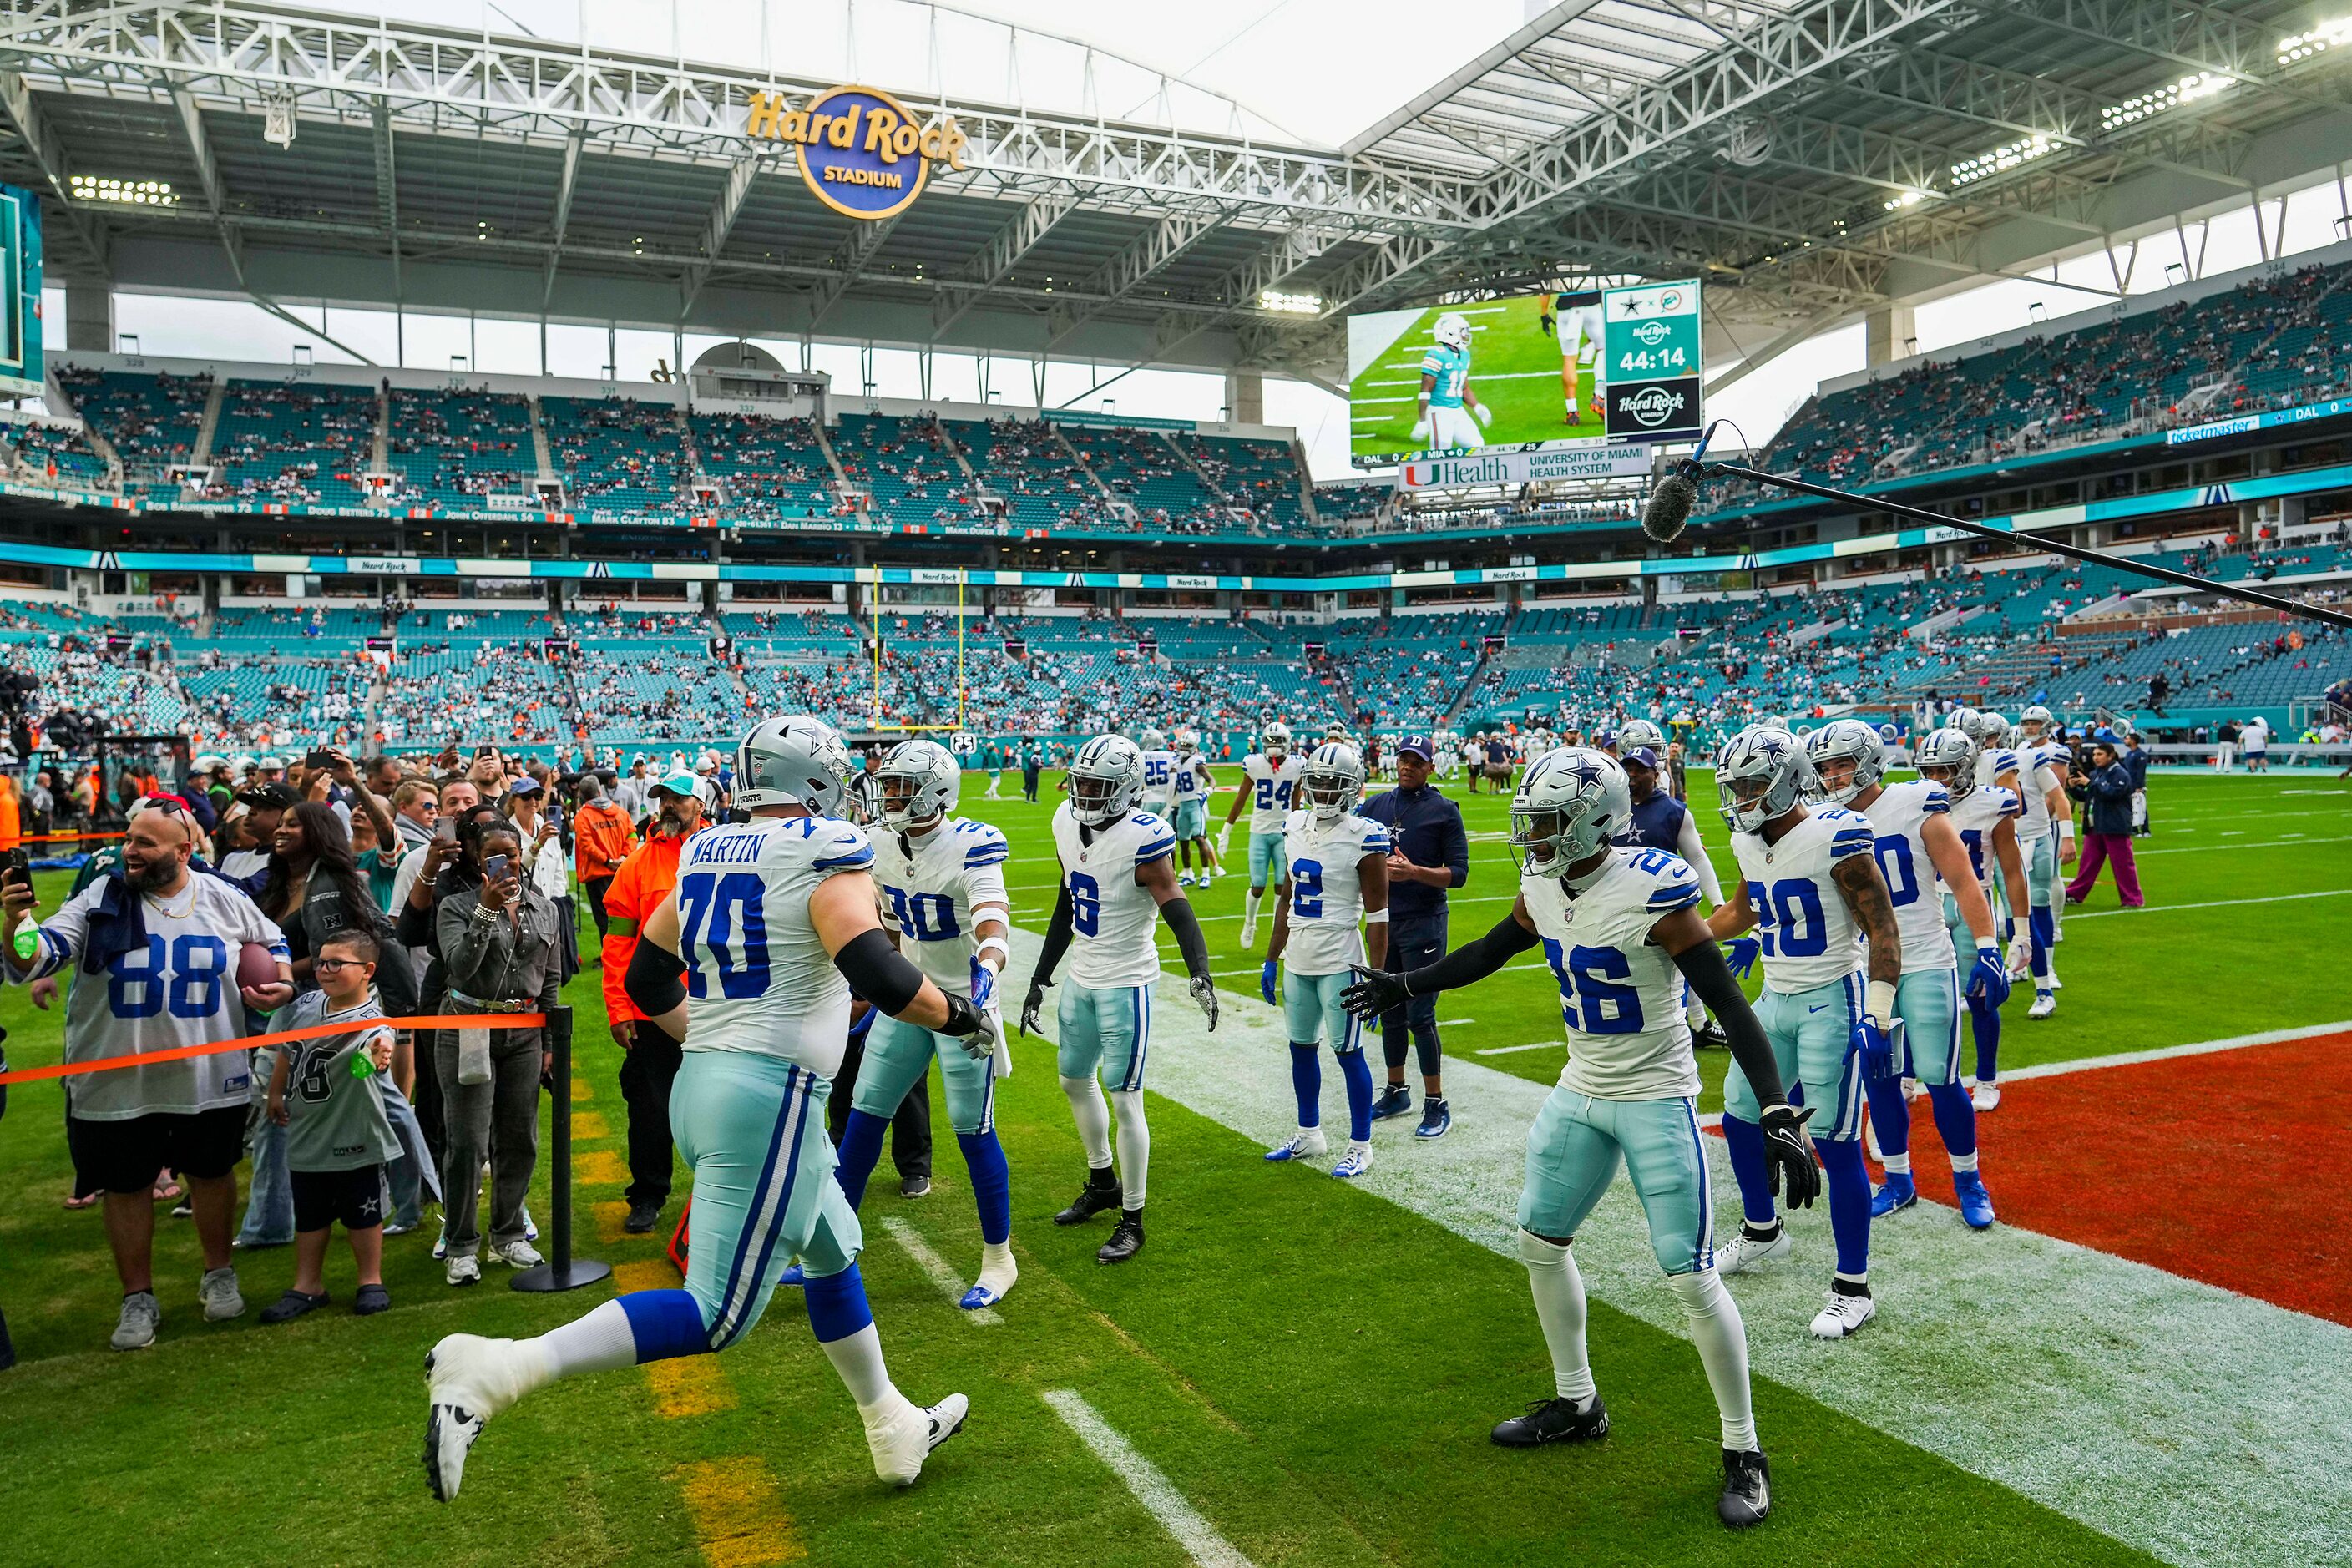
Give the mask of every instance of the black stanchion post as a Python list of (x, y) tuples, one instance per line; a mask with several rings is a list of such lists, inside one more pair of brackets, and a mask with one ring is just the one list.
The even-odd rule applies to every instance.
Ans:
[(560, 1005), (548, 1010), (546, 1030), (553, 1061), (551, 1089), (554, 1103), (551, 1120), (551, 1257), (548, 1262), (515, 1274), (510, 1288), (519, 1291), (549, 1292), (566, 1290), (607, 1279), (613, 1271), (606, 1262), (573, 1258), (571, 1190), (572, 1142), (571, 1128), (572, 1009)]

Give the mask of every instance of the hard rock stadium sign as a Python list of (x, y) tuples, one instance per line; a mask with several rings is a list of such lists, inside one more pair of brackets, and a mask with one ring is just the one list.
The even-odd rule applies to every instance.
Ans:
[(819, 200), (843, 216), (864, 220), (882, 220), (903, 211), (920, 194), (934, 163), (960, 172), (968, 141), (951, 115), (924, 124), (893, 96), (877, 89), (847, 85), (833, 89), (795, 108), (782, 93), (755, 92), (751, 97), (745, 126), (747, 137), (794, 143), (804, 181)]

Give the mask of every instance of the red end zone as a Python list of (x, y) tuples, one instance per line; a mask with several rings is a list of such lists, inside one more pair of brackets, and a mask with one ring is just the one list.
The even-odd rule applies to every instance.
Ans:
[[(2336, 1203), (2347, 1125), (2352, 1121), (2352, 1031), (2294, 1041), (2003, 1082), (2000, 1107), (1979, 1121), (1984, 1175), (2001, 1221), (2352, 1326), (2352, 1260), (2344, 1257)], [(1943, 1151), (1924, 1096), (1913, 1105), (1912, 1156), (1922, 1195), (1950, 1203)]]

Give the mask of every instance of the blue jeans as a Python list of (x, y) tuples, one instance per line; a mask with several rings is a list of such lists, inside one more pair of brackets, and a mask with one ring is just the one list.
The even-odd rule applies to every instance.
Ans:
[(252, 1139), (249, 1200), (236, 1242), (245, 1247), (289, 1244), (294, 1239), (294, 1211), (287, 1154), (288, 1130), (264, 1116)]

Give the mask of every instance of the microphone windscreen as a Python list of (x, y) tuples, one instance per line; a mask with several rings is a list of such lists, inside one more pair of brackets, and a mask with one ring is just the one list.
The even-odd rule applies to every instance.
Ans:
[(1684, 530), (1698, 498), (1696, 485), (1682, 473), (1671, 473), (1655, 484), (1642, 518), (1642, 530), (1648, 538), (1658, 542), (1672, 542)]

